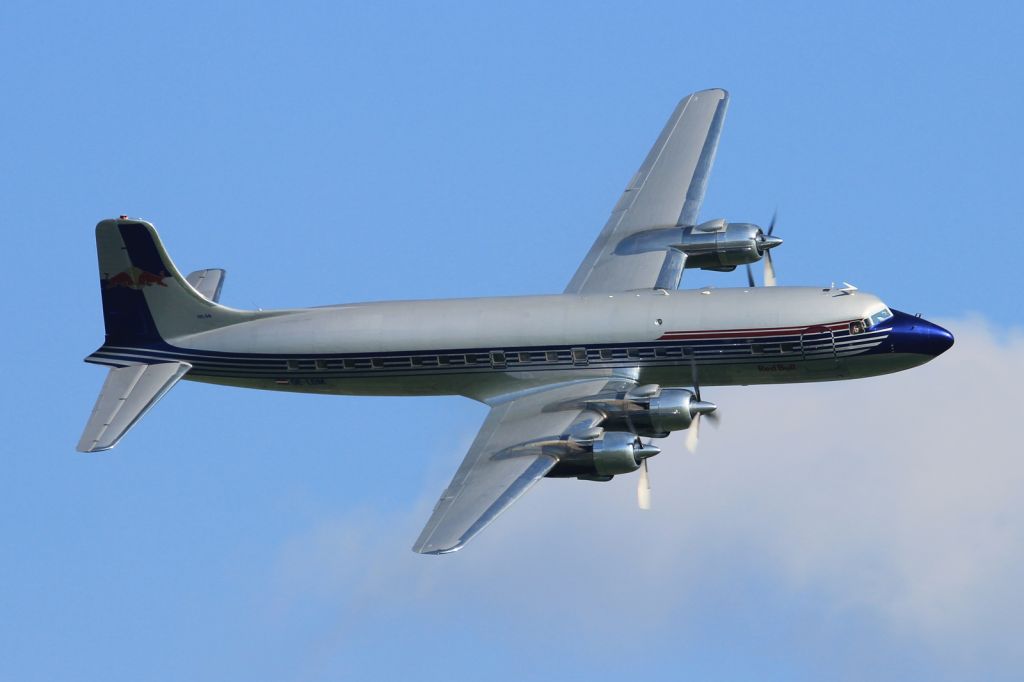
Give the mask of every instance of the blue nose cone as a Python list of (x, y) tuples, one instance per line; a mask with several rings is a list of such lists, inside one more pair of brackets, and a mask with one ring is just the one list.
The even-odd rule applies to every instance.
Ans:
[(940, 355), (954, 345), (954, 336), (947, 330), (922, 318), (894, 310), (893, 331), (891, 337), (894, 352), (923, 354), (934, 357)]
[(931, 354), (937, 356), (943, 353), (954, 345), (954, 337), (949, 331), (942, 327), (929, 322), (924, 322), (928, 327), (927, 333), (929, 337), (928, 342)]

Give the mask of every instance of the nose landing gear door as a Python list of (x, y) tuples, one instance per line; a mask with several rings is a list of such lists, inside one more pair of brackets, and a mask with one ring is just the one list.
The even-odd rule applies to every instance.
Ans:
[(830, 328), (818, 325), (806, 328), (801, 334), (800, 343), (802, 357), (804, 361), (815, 361), (814, 363), (806, 366), (809, 371), (834, 371), (839, 365), (835, 343), (834, 333)]

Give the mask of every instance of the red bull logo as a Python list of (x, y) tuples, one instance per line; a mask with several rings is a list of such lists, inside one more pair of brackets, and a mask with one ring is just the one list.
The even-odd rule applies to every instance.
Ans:
[(134, 267), (111, 276), (104, 273), (105, 277), (101, 278), (101, 283), (105, 289), (124, 288), (139, 290), (151, 286), (167, 287), (164, 281), (169, 275), (162, 270), (159, 275)]

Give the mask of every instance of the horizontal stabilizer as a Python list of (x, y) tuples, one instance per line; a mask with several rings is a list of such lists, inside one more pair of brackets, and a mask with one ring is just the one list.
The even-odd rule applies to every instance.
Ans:
[(94, 452), (107, 450), (115, 446), (127, 431), (172, 387), (192, 368), (190, 364), (178, 362), (143, 364), (111, 369), (76, 449), (81, 452)]
[(214, 302), (218, 302), (226, 273), (224, 269), (205, 269), (192, 272), (186, 277), (186, 281), (203, 296), (207, 299)]

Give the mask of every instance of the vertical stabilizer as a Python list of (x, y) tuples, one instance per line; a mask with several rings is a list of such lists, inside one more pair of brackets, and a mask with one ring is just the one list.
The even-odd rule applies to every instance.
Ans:
[(174, 265), (163, 246), (154, 227), (145, 221), (124, 219), (102, 221), (96, 227), (96, 237), (104, 320), (108, 345), (149, 345), (184, 335), (205, 331), (249, 319), (252, 313), (227, 308), (204, 296), (188, 283)]

